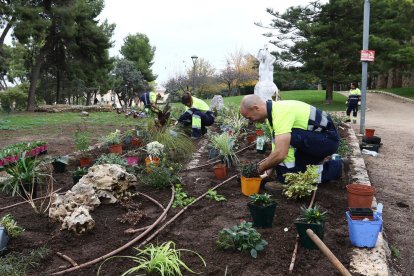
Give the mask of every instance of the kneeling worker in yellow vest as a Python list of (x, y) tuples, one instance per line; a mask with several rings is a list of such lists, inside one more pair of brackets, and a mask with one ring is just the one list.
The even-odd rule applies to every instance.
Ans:
[[(284, 100), (275, 102), (270, 100), (266, 102), (256, 95), (248, 95), (243, 98), (240, 107), (240, 111), (243, 116), (253, 122), (266, 122), (272, 134), (272, 152), (258, 167), (259, 172), (262, 173), (270, 169), (276, 168), (277, 177), (280, 182), (284, 183), (284, 174), (289, 173), (304, 172), (306, 169), (306, 165), (317, 165), (322, 163), (325, 158), (337, 152), (339, 145), (339, 137), (333, 121), (328, 114), (310, 105), (303, 102), (291, 100)], [(319, 169), (323, 169), (321, 177), (321, 182), (327, 182), (330, 180), (339, 178), (342, 171), (342, 163), (338, 160), (331, 160), (321, 165)]]
[(190, 92), (185, 92), (182, 97), (181, 101), (186, 107), (186, 111), (179, 117), (178, 123), (180, 123), (184, 126), (191, 126), (192, 129), (191, 138), (195, 139), (199, 138), (207, 132), (206, 127), (213, 124), (215, 119), (213, 113), (207, 103), (202, 100), (192, 96)]

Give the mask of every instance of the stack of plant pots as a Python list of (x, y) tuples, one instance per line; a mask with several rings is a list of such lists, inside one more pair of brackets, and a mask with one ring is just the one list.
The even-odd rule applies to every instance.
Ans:
[(360, 147), (362, 149), (378, 152), (381, 145), (381, 138), (377, 136), (374, 136), (375, 129), (365, 129), (365, 136), (362, 137), (362, 141)]
[(370, 248), (375, 247), (378, 235), (382, 228), (382, 204), (378, 204), (377, 212), (372, 212), (371, 208), (375, 190), (372, 186), (361, 184), (347, 184), (348, 196), (348, 205), (349, 209), (346, 213), (348, 223), (350, 240), (353, 245), (359, 247), (368, 247)]
[(24, 153), (24, 157), (35, 157), (38, 155), (47, 153), (48, 146), (46, 142), (42, 141), (36, 141), (29, 143), (18, 143), (9, 145), (4, 148), (0, 150), (0, 168), (10, 165), (16, 162)]

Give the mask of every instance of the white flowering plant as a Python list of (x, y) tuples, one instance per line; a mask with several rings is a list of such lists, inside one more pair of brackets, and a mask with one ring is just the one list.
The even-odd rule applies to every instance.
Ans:
[(154, 157), (161, 157), (163, 153), (164, 147), (165, 146), (156, 141), (154, 141), (152, 142), (147, 144), (146, 149), (151, 158)]

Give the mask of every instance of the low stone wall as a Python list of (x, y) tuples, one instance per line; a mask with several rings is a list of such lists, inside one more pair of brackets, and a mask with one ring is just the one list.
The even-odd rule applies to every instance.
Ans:
[(384, 91), (374, 90), (368, 90), (369, 93), (374, 93), (383, 94), (391, 96), (395, 98), (401, 99), (406, 101), (414, 103), (414, 99), (412, 99), (405, 97), (397, 95), (396, 94)]

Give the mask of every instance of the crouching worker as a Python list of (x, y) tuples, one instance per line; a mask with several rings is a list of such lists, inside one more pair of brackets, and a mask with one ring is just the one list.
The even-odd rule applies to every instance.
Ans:
[(190, 92), (185, 92), (182, 97), (181, 101), (186, 107), (186, 111), (182, 114), (178, 120), (178, 122), (184, 126), (191, 126), (192, 130), (191, 134), (191, 138), (195, 139), (199, 138), (207, 132), (206, 127), (212, 125), (214, 122), (215, 117), (207, 104), (202, 100), (192, 96)]
[(149, 114), (150, 111), (155, 112), (159, 109), (156, 106), (156, 101), (160, 99), (161, 99), (161, 95), (158, 93), (157, 95), (155, 92), (151, 91), (149, 92), (145, 92), (144, 94), (139, 97), (139, 101), (143, 103), (144, 105), (145, 110), (146, 114)]
[(241, 103), (240, 111), (243, 116), (253, 122), (266, 122), (272, 134), (272, 152), (262, 163), (258, 165), (258, 169), (261, 174), (270, 169), (276, 168), (278, 181), (285, 183), (284, 174), (302, 172), (306, 171), (306, 165), (319, 165), (319, 171), (322, 170), (321, 177), (321, 182), (327, 182), (340, 177), (342, 172), (342, 165), (340, 160), (331, 160), (323, 163), (325, 158), (337, 152), (339, 145), (339, 137), (334, 124), (329, 115), (310, 105), (299, 101), (287, 100), (274, 102), (269, 100), (266, 102), (256, 95), (249, 95), (244, 97)]

